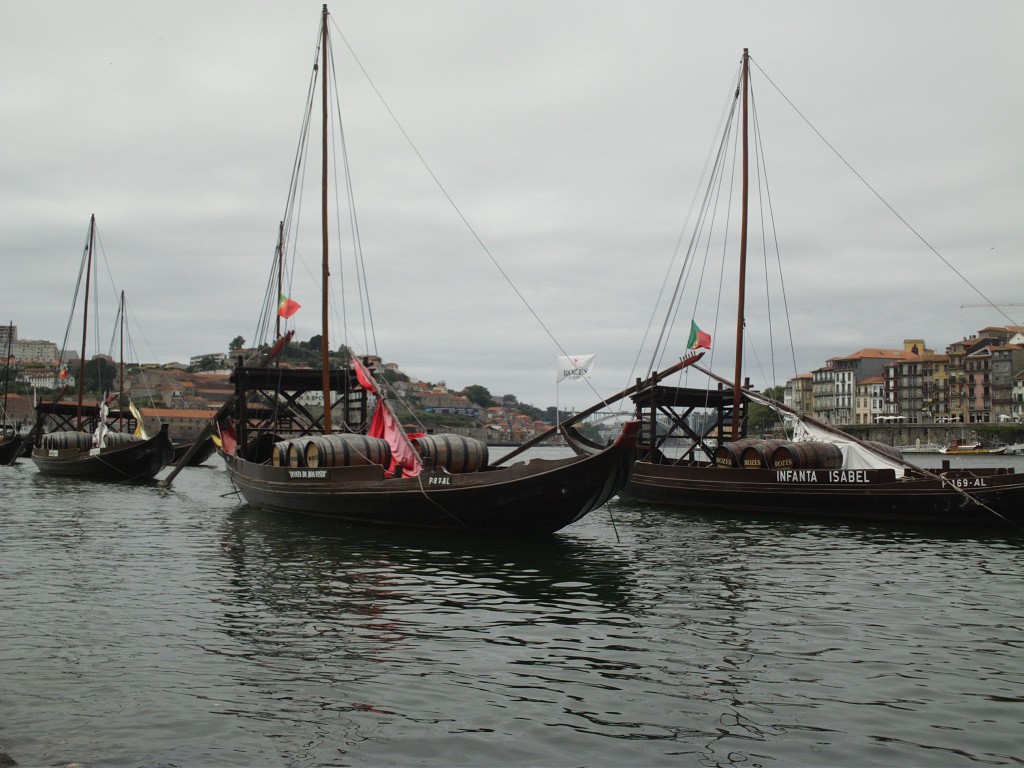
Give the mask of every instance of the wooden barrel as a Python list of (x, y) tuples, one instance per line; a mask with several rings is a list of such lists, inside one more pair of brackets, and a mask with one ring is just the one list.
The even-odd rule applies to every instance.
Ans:
[(306, 438), (293, 438), (285, 442), (285, 462), (287, 466), (294, 467), (300, 467), (305, 466), (305, 448)]
[(838, 469), (842, 467), (843, 461), (842, 453), (839, 447), (829, 443), (810, 441), (798, 441), (784, 444), (776, 447), (772, 454), (772, 469)]
[(288, 466), (288, 448), (291, 441), (289, 440), (274, 442), (271, 457), (271, 462), (273, 466)]
[(432, 460), (434, 467), (442, 467), (453, 473), (465, 473), (477, 471), (487, 466), (489, 460), (487, 444), (480, 440), (453, 434), (443, 434), (439, 435), (426, 435), (415, 438), (413, 442), (423, 458)]
[(744, 438), (739, 440), (720, 444), (715, 450), (714, 459), (716, 466), (723, 468), (733, 468), (741, 466), (741, 456), (742, 452), (745, 448), (763, 441), (758, 438)]
[(864, 441), (865, 444), (873, 448), (877, 451), (883, 454), (899, 460), (903, 459), (902, 451), (892, 446), (876, 441)]
[(105, 437), (105, 442), (107, 446), (120, 445), (130, 443), (139, 442), (143, 441), (141, 437), (130, 432), (126, 433), (108, 432)]
[(389, 466), (391, 459), (390, 447), (384, 439), (354, 434), (333, 434), (311, 438), (306, 441), (304, 450), (305, 466), (314, 468), (321, 467), (362, 466), (374, 464)]
[(93, 434), (89, 432), (65, 431), (48, 433), (42, 436), (40, 442), (41, 447), (48, 450), (58, 450), (71, 448), (82, 450), (93, 447)]
[(741, 466), (746, 469), (769, 469), (773, 468), (772, 459), (774, 451), (788, 442), (779, 440), (768, 440), (764, 441), (759, 441), (743, 449), (741, 455)]

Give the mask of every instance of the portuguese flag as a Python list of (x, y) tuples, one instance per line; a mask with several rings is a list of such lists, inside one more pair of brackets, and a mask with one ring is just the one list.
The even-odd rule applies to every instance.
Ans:
[(691, 329), (689, 339), (687, 343), (687, 348), (693, 350), (701, 348), (711, 349), (711, 336), (707, 333), (699, 328), (695, 322), (691, 319)]
[(301, 305), (297, 302), (281, 293), (279, 297), (278, 315), (283, 318), (289, 318), (295, 314), (300, 309)]

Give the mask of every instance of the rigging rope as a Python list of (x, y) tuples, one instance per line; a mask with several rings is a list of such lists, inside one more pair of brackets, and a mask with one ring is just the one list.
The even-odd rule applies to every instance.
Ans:
[[(463, 224), (499, 273), (562, 355), (569, 356), (561, 344), (511, 278), (474, 228), (413, 141), (373, 80), (343, 33), (335, 24), (338, 33), (366, 80), (389, 116), (421, 164)], [(597, 394), (588, 380), (588, 385)]]
[(781, 89), (755, 62), (758, 69), (786, 102), (811, 130), (828, 148), (862, 183), (922, 244), (936, 256), (973, 291), (1012, 325), (1022, 325), (1002, 310), (999, 305), (994, 303), (950, 262), (882, 196), (822, 134), (796, 106)]

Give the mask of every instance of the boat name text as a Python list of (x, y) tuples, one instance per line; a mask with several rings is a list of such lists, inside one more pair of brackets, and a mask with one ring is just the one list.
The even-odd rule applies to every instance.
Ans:
[(325, 469), (299, 469), (295, 470), (289, 470), (288, 473), (289, 479), (303, 479), (307, 478), (326, 479), (328, 475), (328, 471)]
[(951, 485), (958, 488), (988, 487), (988, 482), (983, 478), (953, 478), (945, 480)]
[[(824, 474), (824, 482), (835, 483), (869, 483), (866, 470), (831, 470)], [(776, 470), (776, 481), (781, 482), (804, 483), (815, 483), (820, 481), (819, 474), (816, 470)]]
[(428, 485), (452, 485), (452, 478), (444, 476), (431, 476), (428, 481)]

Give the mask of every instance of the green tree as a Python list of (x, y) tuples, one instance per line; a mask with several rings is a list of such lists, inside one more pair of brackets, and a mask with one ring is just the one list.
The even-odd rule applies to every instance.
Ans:
[(100, 394), (108, 390), (112, 391), (116, 385), (116, 378), (118, 374), (118, 366), (105, 357), (97, 357), (85, 362), (84, 391)]
[(246, 341), (241, 335), (237, 336), (229, 342), (229, 351), (235, 351), (240, 350), (244, 348)]
[(485, 408), (491, 407), (496, 404), (489, 391), (486, 387), (479, 385), (470, 385), (463, 389), (462, 394), (472, 402)]
[[(543, 421), (546, 423), (553, 423), (553, 418), (549, 418), (546, 411), (544, 411), (530, 404), (523, 403), (519, 403), (515, 409), (536, 421)], [(553, 413), (554, 409), (552, 408), (548, 410)]]
[(191, 366), (189, 370), (194, 371), (211, 371), (219, 369), (222, 365), (215, 355), (203, 355), (195, 365)]
[(340, 344), (336, 352), (332, 353), (332, 360), (344, 366), (350, 364), (350, 363), (354, 356), (352, 351), (346, 344)]
[[(748, 434), (753, 435), (767, 434), (775, 430), (779, 425), (780, 419), (776, 411), (766, 406), (756, 403), (750, 403), (747, 417), (748, 421), (747, 430)], [(784, 386), (774, 386), (766, 389), (763, 393), (766, 397), (782, 402), (784, 398), (785, 390)]]

